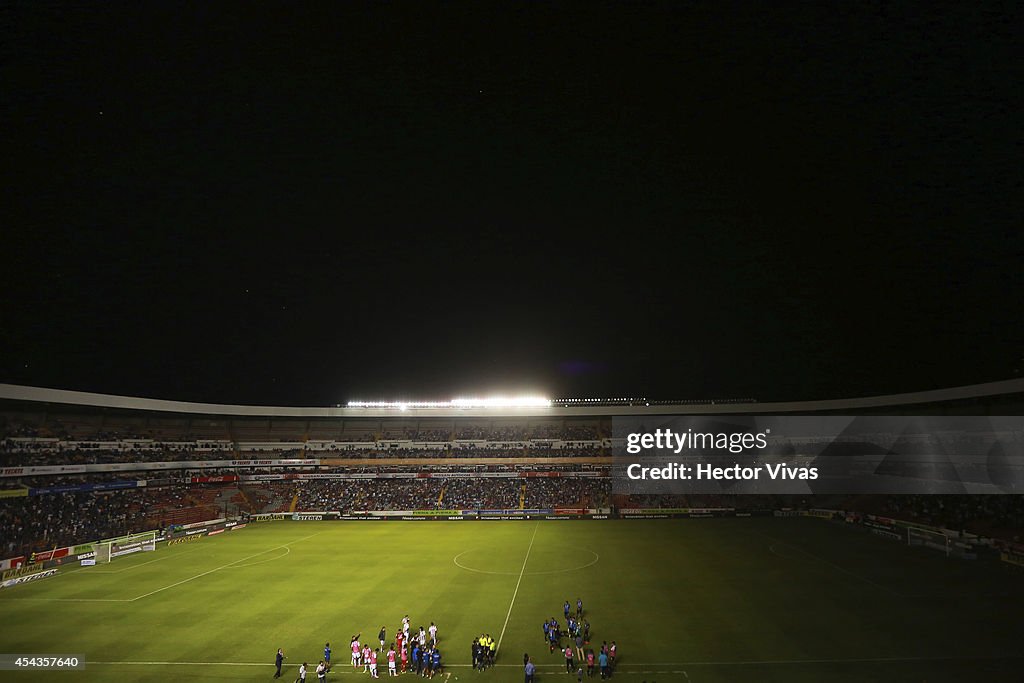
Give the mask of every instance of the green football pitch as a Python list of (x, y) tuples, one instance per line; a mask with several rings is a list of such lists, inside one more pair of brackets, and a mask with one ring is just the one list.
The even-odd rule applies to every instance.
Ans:
[[(562, 604), (582, 597), (595, 642), (616, 640), (620, 659), (613, 678), (625, 681), (923, 681), (1024, 680), (1024, 575), (990, 563), (957, 560), (821, 520), (805, 518), (505, 522), (272, 522), (123, 558), (103, 566), (67, 569), (55, 577), (0, 591), (4, 616), (0, 652), (12, 654), (77, 654), (87, 661), (86, 671), (55, 674), (60, 681), (271, 681), (276, 648), (287, 654), (283, 680), (292, 682), (303, 659), (315, 667), (330, 640), (335, 664), (327, 680), (355, 680), (347, 646), (353, 633), (373, 643), (382, 624), (393, 635), (407, 613), (414, 628), (435, 621), (446, 668), (441, 680), (521, 681), (524, 652), (538, 663), (539, 681), (569, 680), (563, 658), (543, 645), (542, 621), (554, 615), (563, 623)], [(500, 641), (497, 668), (481, 673), (468, 667), (473, 636), (487, 632)], [(31, 680), (47, 674), (6, 671), (0, 680)]]

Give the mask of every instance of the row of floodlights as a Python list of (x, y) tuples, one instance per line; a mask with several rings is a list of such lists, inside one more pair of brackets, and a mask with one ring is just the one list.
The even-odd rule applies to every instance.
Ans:
[(493, 408), (519, 408), (605, 404), (627, 403), (631, 405), (638, 404), (647, 405), (712, 405), (718, 403), (730, 404), (739, 403), (756, 403), (757, 399), (749, 398), (720, 400), (704, 399), (696, 400), (690, 399), (653, 401), (642, 397), (608, 398), (569, 398), (552, 400), (541, 397), (527, 397), (458, 398), (446, 401), (349, 401), (346, 407), (353, 408), (395, 409), (401, 410), (414, 409), (446, 409)]
[(598, 403), (621, 402), (646, 402), (647, 398), (630, 397), (625, 398), (577, 398), (555, 399), (554, 402), (559, 404), (582, 403)]
[(460, 409), (471, 408), (509, 408), (532, 407), (550, 407), (552, 403), (549, 399), (538, 397), (492, 397), (488, 398), (458, 398), (447, 401), (349, 401), (346, 405), (350, 408), (371, 408), (404, 410), (411, 409), (456, 408)]

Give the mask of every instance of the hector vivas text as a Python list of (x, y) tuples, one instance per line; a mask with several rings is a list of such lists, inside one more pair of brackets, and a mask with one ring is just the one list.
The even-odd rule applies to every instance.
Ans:
[[(767, 448), (770, 430), (754, 433), (726, 433), (696, 432), (691, 429), (679, 433), (668, 429), (658, 429), (653, 432), (628, 434), (626, 442), (626, 452), (632, 456), (650, 451), (652, 456), (662, 456), (671, 454), (685, 458), (716, 452), (723, 452), (735, 455), (746, 453), (759, 454)], [(750, 480), (766, 479), (813, 480), (818, 478), (817, 467), (792, 466), (784, 462), (743, 465), (739, 463), (726, 464), (722, 466), (706, 462), (663, 462), (653, 468), (636, 461), (627, 466), (626, 473), (630, 480)]]

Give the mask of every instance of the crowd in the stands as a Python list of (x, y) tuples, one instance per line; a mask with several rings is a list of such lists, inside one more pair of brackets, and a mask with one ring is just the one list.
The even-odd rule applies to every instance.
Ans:
[[(161, 527), (170, 520), (174, 511), (192, 509), (209, 490), (181, 483), (151, 488), (147, 487), (101, 492), (68, 492), (0, 499), (0, 549), (5, 557), (97, 540)], [(55, 477), (51, 486), (59, 485)]]
[(318, 480), (306, 480), (296, 483), (294, 490), (298, 501), (297, 510), (404, 510), (427, 509), (500, 509), (572, 507), (597, 507), (605, 505), (609, 499), (610, 483), (608, 479), (516, 478), (463, 478), (449, 479), (432, 478), (426, 479)]
[(33, 450), (29, 451), (9, 449), (0, 444), (0, 467), (103, 464), (110, 463), (233, 460), (251, 460), (309, 458), (326, 457), (338, 459), (366, 459), (381, 460), (401, 458), (438, 459), (457, 458), (461, 459), (560, 458), (592, 458), (611, 454), (599, 447), (569, 443), (560, 448), (539, 444), (524, 448), (493, 448), (479, 445), (459, 444), (445, 449), (414, 449), (394, 447), (381, 449), (365, 449), (323, 452), (319, 451), (283, 450), (236, 453), (232, 451), (161, 449), (118, 450), (91, 448)]
[(539, 425), (532, 428), (510, 426), (506, 427), (460, 427), (456, 434), (456, 439), (463, 440), (512, 441), (546, 440), (587, 441), (601, 439), (599, 431), (595, 426), (585, 425)]
[(0, 439), (27, 439), (104, 442), (142, 440), (171, 443), (215, 440), (273, 442), (331, 441), (346, 442), (394, 441), (451, 442), (456, 440), (507, 441), (549, 440), (588, 441), (610, 436), (610, 429), (599, 427), (597, 422), (585, 424), (550, 423), (528, 424), (464, 425), (428, 423), (416, 427), (396, 425), (392, 426), (378, 421), (361, 421), (323, 422), (300, 420), (287, 421), (247, 420), (213, 422), (193, 425), (188, 419), (177, 425), (155, 426), (149, 429), (133, 426), (104, 425), (100, 422), (66, 422), (50, 417), (45, 419), (45, 424), (0, 414)]
[[(55, 449), (22, 451), (0, 446), (0, 464), (5, 467), (30, 466), (101, 464), (110, 463), (222, 460), (229, 460), (237, 458), (233, 451), (198, 450), (190, 449), (160, 449), (114, 450), (98, 448)], [(275, 451), (274, 458), (298, 457), (295, 453), (284, 451)]]
[(3, 540), (5, 556), (17, 555), (21, 551), (27, 551), (64, 546), (70, 544), (110, 537), (143, 530), (146, 509), (139, 505), (141, 495), (93, 495), (55, 494), (51, 495), (0, 500), (0, 536)]
[(964, 530), (982, 534), (1008, 530), (1024, 530), (1024, 496), (1016, 495), (896, 495), (884, 497), (884, 513), (896, 518), (957, 530)]

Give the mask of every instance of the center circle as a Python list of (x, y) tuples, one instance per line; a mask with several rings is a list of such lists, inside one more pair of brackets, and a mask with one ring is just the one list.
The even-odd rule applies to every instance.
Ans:
[[(597, 563), (600, 559), (599, 554), (589, 549), (570, 546), (562, 546), (557, 549), (548, 550), (536, 549), (532, 551), (526, 564), (526, 571), (522, 571), (522, 563), (517, 569), (503, 570), (488, 563), (488, 557), (494, 558), (494, 553), (489, 548), (477, 548), (464, 551), (453, 557), (453, 563), (460, 568), (471, 572), (491, 575), (526, 576), (564, 573), (584, 569)], [(573, 557), (578, 556), (578, 562), (571, 566), (556, 566), (564, 563), (567, 550)], [(540, 567), (532, 570), (531, 567)]]

